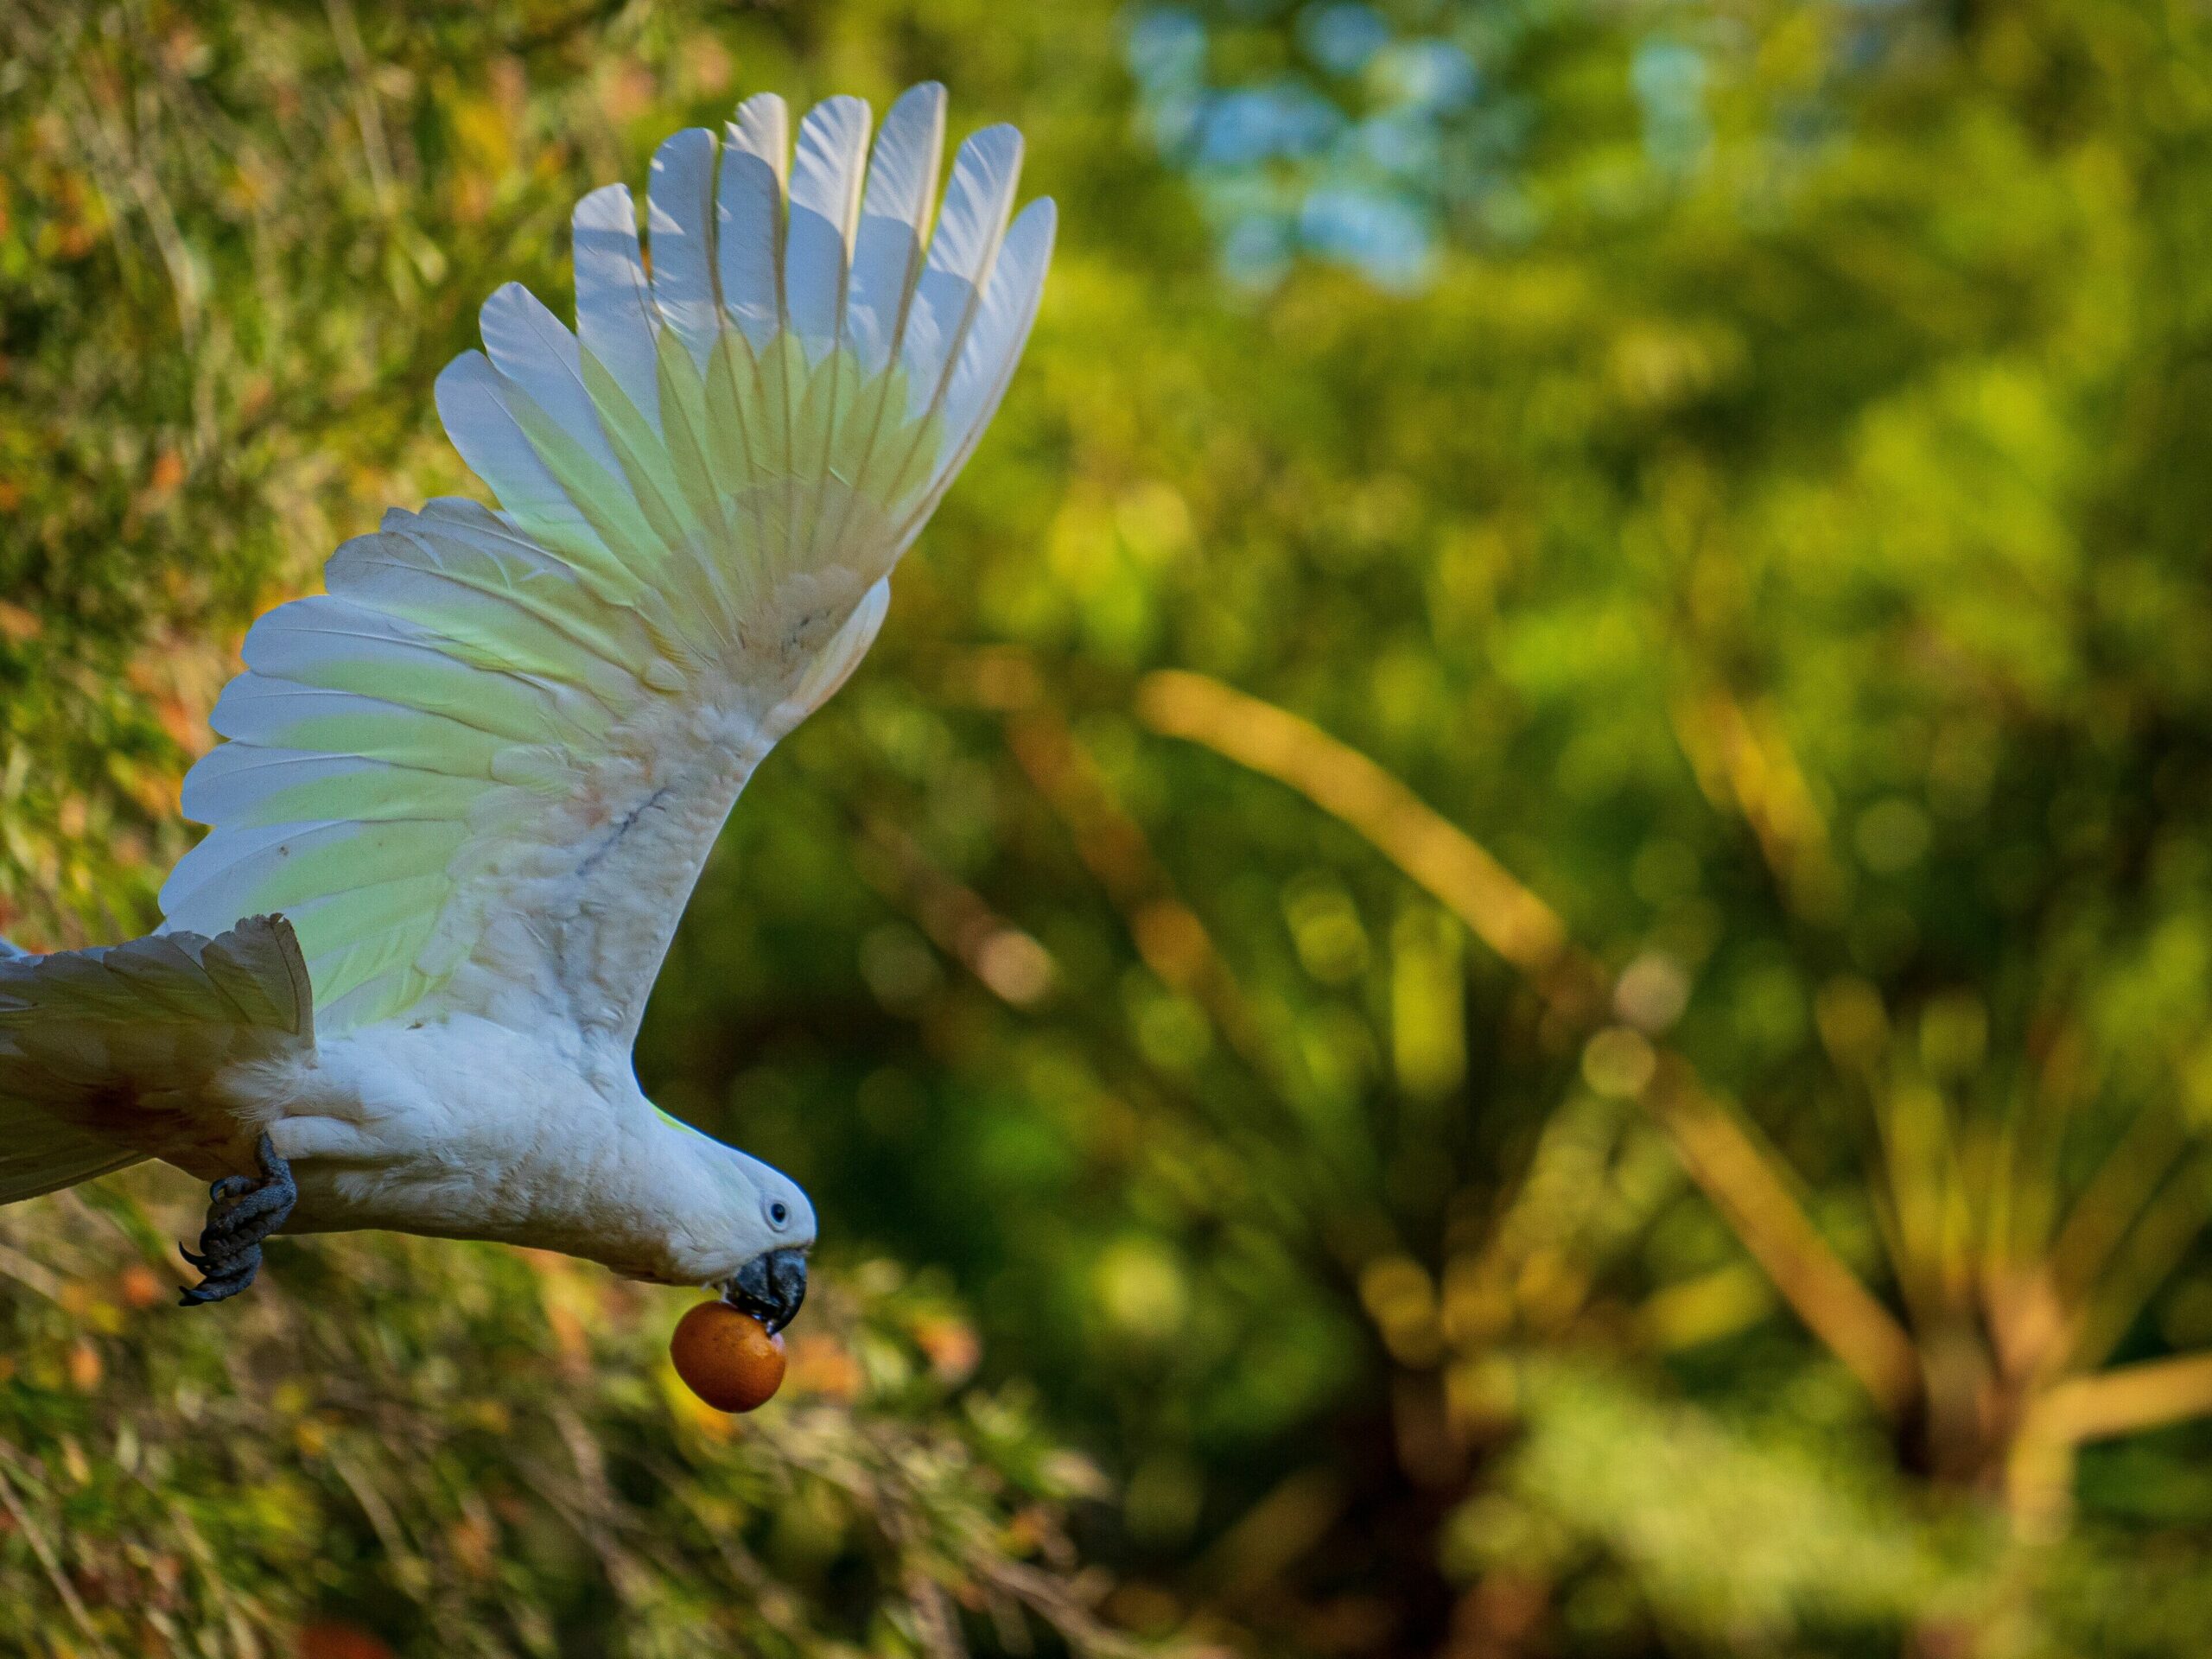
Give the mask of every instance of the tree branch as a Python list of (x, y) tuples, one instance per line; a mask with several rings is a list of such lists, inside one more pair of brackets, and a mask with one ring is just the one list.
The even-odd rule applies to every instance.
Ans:
[[(1571, 942), (1560, 918), (1471, 839), (1375, 762), (1294, 715), (1195, 673), (1169, 671), (1148, 675), (1137, 689), (1137, 715), (1154, 731), (1199, 744), (1292, 788), (1366, 838), (1578, 1024), (1593, 1024), (1604, 1007), (1607, 976)], [(1745, 1126), (1707, 1090), (1687, 1058), (1662, 1050), (1641, 1098), (1673, 1138), (1689, 1174), (1729, 1220), (1746, 1249), (1805, 1325), (1834, 1353), (1885, 1412), (1899, 1415), (1919, 1392), (1919, 1366), (1910, 1337), (1821, 1237), (1770, 1155), (1758, 1146)]]
[(2126, 1365), (2094, 1376), (2070, 1378), (2047, 1389), (2034, 1408), (2034, 1431), (2074, 1444), (2120, 1437), (2212, 1414), (2212, 1354), (2198, 1354)]

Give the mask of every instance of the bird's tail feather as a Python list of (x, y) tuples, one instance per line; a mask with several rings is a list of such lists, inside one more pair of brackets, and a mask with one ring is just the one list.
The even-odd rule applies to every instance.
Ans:
[(228, 1067), (313, 1047), (313, 1001), (308, 974), (289, 924), (278, 917), (251, 918), (214, 939), (182, 932), (153, 936), (116, 946), (36, 956), (0, 940), (0, 1205), (57, 1190), (143, 1160), (149, 1144), (213, 1109), (203, 1095), (209, 1082)]

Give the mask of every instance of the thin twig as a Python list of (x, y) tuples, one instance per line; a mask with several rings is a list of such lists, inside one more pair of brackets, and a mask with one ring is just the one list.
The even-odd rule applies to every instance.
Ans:
[(2203, 1228), (2209, 1195), (2212, 1197), (2212, 1153), (2200, 1153), (2174, 1173), (2149, 1203), (2088, 1299), (2077, 1319), (2071, 1362), (2075, 1370), (2091, 1370), (2108, 1357), (2150, 1299), (2177, 1268)]
[(1035, 1007), (1051, 995), (1058, 975), (1051, 956), (1034, 937), (1001, 917), (982, 896), (934, 862), (911, 835), (887, 818), (871, 816), (863, 822), (868, 840), (887, 859), (893, 880), (878, 884), (880, 891), (908, 912), (938, 950), (960, 963), (988, 989), (1010, 1006), (1025, 1009)]
[(2054, 1285), (2069, 1304), (2077, 1304), (2088, 1296), (2189, 1146), (2186, 1127), (2176, 1111), (2155, 1101), (2140, 1110), (2105, 1158), (2070, 1210), (2048, 1257)]
[(1452, 910), (1497, 954), (1545, 989), (1565, 969), (1579, 977), (1588, 969), (1577, 960), (1560, 918), (1464, 832), (1429, 808), (1401, 781), (1371, 760), (1295, 715), (1197, 673), (1169, 671), (1146, 676), (1136, 695), (1138, 714), (1154, 731), (1199, 743), (1292, 787), (1366, 837), (1418, 883)]

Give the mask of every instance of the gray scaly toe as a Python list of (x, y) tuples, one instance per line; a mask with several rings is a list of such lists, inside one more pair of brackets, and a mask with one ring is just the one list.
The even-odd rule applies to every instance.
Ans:
[(256, 1149), (262, 1179), (231, 1176), (213, 1184), (207, 1218), (196, 1252), (180, 1249), (185, 1260), (203, 1274), (200, 1284), (183, 1290), (181, 1304), (188, 1306), (223, 1300), (242, 1292), (252, 1285), (262, 1261), (262, 1243), (289, 1217), (298, 1194), (289, 1163), (277, 1154), (269, 1136), (264, 1134)]

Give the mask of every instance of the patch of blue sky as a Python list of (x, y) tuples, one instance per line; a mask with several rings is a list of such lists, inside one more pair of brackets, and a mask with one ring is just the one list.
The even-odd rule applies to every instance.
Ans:
[(1377, 190), (1325, 186), (1309, 193), (1298, 216), (1300, 238), (1314, 253), (1357, 268), (1379, 285), (1402, 291), (1418, 288), (1428, 276), (1433, 256), (1433, 238), (1427, 213), (1416, 203)]
[(1171, 86), (1198, 87), (1204, 82), (1209, 38), (1205, 24), (1193, 13), (1179, 6), (1141, 8), (1132, 14), (1127, 33), (1126, 54), (1132, 73), (1147, 92)]
[[(1179, 4), (1132, 9), (1126, 37), (1128, 60), (1141, 92), (1142, 119), (1162, 156), (1185, 172), (1211, 222), (1224, 271), (1242, 285), (1272, 285), (1301, 254), (1351, 267), (1392, 289), (1416, 285), (1431, 272), (1443, 218), (1490, 230), (1491, 220), (1472, 211), (1510, 179), (1509, 156), (1520, 149), (1521, 125), (1511, 118), (1511, 102), (1488, 99), (1473, 56), (1452, 40), (1406, 33), (1377, 5), (1345, 0), (1213, 0), (1211, 7)], [(1239, 29), (1257, 10), (1287, 23), (1297, 67), (1242, 84), (1217, 78), (1214, 29)]]
[(1331, 74), (1345, 77), (1358, 75), (1393, 37), (1392, 25), (1370, 6), (1339, 0), (1334, 3), (1308, 5), (1299, 15), (1297, 29), (1300, 43), (1312, 61)]
[(1384, 111), (1357, 123), (1347, 134), (1340, 149), (1344, 156), (1389, 177), (1414, 181), (1434, 177), (1441, 162), (1442, 136), (1436, 124), (1419, 111), (1402, 109)]
[(1126, 54), (1133, 73), (1142, 91), (1141, 116), (1154, 144), (1165, 156), (1182, 156), (1189, 152), (1210, 100), (1205, 79), (1208, 41), (1206, 27), (1196, 16), (1178, 7), (1141, 10), (1132, 16), (1127, 35)]
[(1708, 69), (1704, 54), (1681, 41), (1656, 39), (1646, 41), (1636, 53), (1630, 69), (1630, 81), (1643, 114), (1644, 148), (1654, 164), (1677, 173), (1692, 166), (1703, 156), (1712, 137), (1705, 104)]
[(1347, 118), (1337, 106), (1306, 86), (1287, 80), (1217, 92), (1210, 99), (1198, 127), (1195, 160), (1199, 165), (1230, 168), (1250, 166), (1274, 160), (1309, 157), (1320, 154), (1345, 126)]
[(1371, 73), (1383, 96), (1394, 104), (1440, 116), (1471, 104), (1480, 86), (1475, 63), (1463, 48), (1446, 40), (1428, 38), (1402, 41), (1377, 55)]

